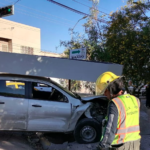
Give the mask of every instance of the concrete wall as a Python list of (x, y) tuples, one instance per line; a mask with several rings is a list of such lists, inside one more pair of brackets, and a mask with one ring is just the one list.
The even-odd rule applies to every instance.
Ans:
[(0, 52), (0, 72), (6, 72), (13, 73), (30, 75), (45, 76), (59, 78), (88, 81), (95, 82), (99, 75), (104, 72), (107, 71), (111, 71), (118, 75), (121, 75), (122, 73), (123, 66), (118, 64), (104, 63), (93, 62), (76, 60), (72, 60), (60, 58), (56, 58), (43, 56), (27, 55), (23, 54), (18, 54), (12, 53)]
[(40, 29), (30, 26), (15, 22), (0, 18), (0, 51), (2, 49), (2, 45), (3, 40), (7, 40), (9, 47), (9, 52), (12, 52), (21, 53), (22, 46), (24, 46), (23, 49), (28, 50), (32, 49), (33, 47), (34, 54), (38, 55), (40, 53), (41, 45)]
[(39, 55), (44, 56), (57, 57), (63, 57), (63, 54), (54, 53), (50, 52), (47, 52), (41, 51)]

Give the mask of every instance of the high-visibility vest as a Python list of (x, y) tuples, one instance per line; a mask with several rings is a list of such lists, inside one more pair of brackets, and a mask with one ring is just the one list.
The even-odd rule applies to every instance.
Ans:
[[(142, 137), (138, 134), (140, 134), (139, 119), (139, 110), (140, 104), (139, 99), (129, 94), (124, 94), (126, 95), (121, 95), (113, 99), (112, 100), (116, 106), (118, 110), (118, 118), (117, 129), (115, 135), (115, 137), (111, 145), (115, 145), (124, 143), (130, 141), (134, 141), (139, 139)], [(108, 116), (106, 116), (107, 121), (108, 120)]]

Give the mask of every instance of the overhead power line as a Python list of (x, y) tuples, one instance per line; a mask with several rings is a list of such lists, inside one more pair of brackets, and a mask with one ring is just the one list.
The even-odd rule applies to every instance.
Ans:
[(84, 1), (89, 4), (91, 2), (86, 0), (85, 0), (81, 0)]
[(32, 16), (33, 17), (34, 17), (44, 20), (55, 23), (67, 26), (69, 27), (73, 25), (71, 24), (70, 23), (58, 20), (55, 20), (48, 17), (44, 17), (43, 15), (37, 15), (36, 13), (32, 13), (21, 9), (16, 8), (18, 9), (16, 11), (23, 14)]
[(31, 8), (24, 5), (19, 4), (17, 4), (21, 6), (29, 9), (32, 10), (39, 12), (41, 15), (41, 13), (44, 14), (58, 18), (63, 20), (68, 21), (73, 23), (73, 21), (68, 19), (67, 19), (54, 15), (51, 14), (46, 12), (40, 11), (36, 9)]
[[(67, 9), (76, 13), (80, 14), (81, 15), (90, 16), (90, 15), (85, 13), (72, 8), (57, 2), (53, 0), (46, 0), (48, 1), (55, 4)], [(99, 21), (105, 23), (106, 23), (108, 22), (103, 19), (96, 19)]]
[[(82, 0), (82, 3), (84, 1), (84, 3), (89, 4), (91, 4), (91, 1), (85, 0)], [(111, 11), (107, 9), (100, 6), (98, 6), (99, 8), (105, 10), (105, 11), (109, 11), (109, 12)]]
[(14, 5), (18, 3), (20, 0), (17, 0), (14, 4)]
[[(72, 20), (66, 19), (59, 16), (54, 15), (49, 13), (38, 10), (34, 8), (34, 9), (30, 7), (20, 4), (18, 4), (19, 6), (32, 10), (39, 12), (41, 15), (41, 13), (47, 15), (61, 19), (67, 21), (74, 23)], [(10, 2), (12, 1), (6, 0), (4, 1)]]
[[(30, 45), (31, 46), (26, 45), (22, 45), (14, 43), (12, 43), (12, 48), (13, 52), (17, 52), (21, 53), (21, 48), (22, 46), (27, 47), (33, 48), (35, 53), (40, 53), (44, 52), (51, 53), (60, 54), (62, 54), (58, 52), (56, 53), (56, 51), (47, 50), (35, 47), (34, 47)], [(3, 49), (2, 48), (2, 47), (0, 44), (0, 49)], [(0, 51), (1, 51), (2, 50), (0, 50)]]
[[(75, 2), (87, 7), (90, 8), (90, 6), (84, 4), (75, 0), (72, 0)], [(102, 11), (98, 10), (97, 11), (107, 15), (110, 15)]]
[(57, 2), (52, 0), (46, 0), (48, 1), (58, 5), (65, 8), (74, 12), (82, 15), (86, 15), (89, 16), (89, 15), (85, 13), (72, 8)]
[[(50, 22), (61, 25), (68, 27), (73, 26), (73, 24), (69, 24), (74, 22), (67, 22), (70, 20), (66, 21), (66, 19), (64, 23), (64, 21), (59, 19), (59, 21), (56, 17), (55, 19), (56, 16), (55, 15), (53, 19), (52, 19), (48, 17), (47, 17), (44, 15), (45, 16), (41, 15), (40, 15), (36, 13), (31, 12), (33, 13), (29, 12), (31, 11), (26, 11), (22, 9), (16, 8), (16, 12), (26, 15), (30, 15), (29, 16), (44, 20)], [(22, 6), (29, 9), (36, 10), (25, 6)], [(50, 14), (42, 12), (40, 14), (44, 13), (45, 14), (50, 15)], [(20, 5), (19, 3), (18, 5)], [(38, 11), (37, 9), (36, 11)]]

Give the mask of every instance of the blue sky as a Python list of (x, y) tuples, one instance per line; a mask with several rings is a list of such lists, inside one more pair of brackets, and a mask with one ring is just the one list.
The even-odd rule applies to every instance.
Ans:
[[(68, 30), (69, 28), (73, 28), (77, 21), (83, 17), (83, 15), (80, 15), (52, 3), (46, 0), (20, 0), (19, 2), (15, 4), (15, 14), (11, 16), (5, 17), (3, 18), (13, 21), (32, 26), (37, 27), (41, 29), (41, 50), (52, 52), (61, 53), (65, 50), (64, 49), (63, 47), (58, 47), (61, 39), (62, 40), (69, 40), (71, 39), (71, 35), (70, 35)], [(100, 0), (99, 6), (99, 10), (104, 12), (108, 14), (112, 11), (115, 11), (122, 6), (126, 4), (126, 0)], [(93, 4), (88, 0), (54, 0), (56, 1), (63, 4), (83, 12), (88, 14), (89, 12), (89, 7), (86, 6), (90, 6)], [(82, 20), (75, 26), (74, 31), (82, 33), (84, 33), (84, 29), (82, 26), (86, 20)], [(0, 0), (0, 5), (1, 7), (7, 5), (15, 3), (18, 0)], [(56, 48), (58, 46), (57, 51)], [(99, 14), (102, 15), (102, 13)], [(78, 3), (83, 3), (81, 4)]]

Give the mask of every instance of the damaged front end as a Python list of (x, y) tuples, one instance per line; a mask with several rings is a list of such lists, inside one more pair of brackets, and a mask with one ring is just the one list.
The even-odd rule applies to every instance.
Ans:
[(69, 127), (68, 129), (70, 130), (74, 129), (74, 128), (78, 122), (84, 118), (88, 118), (97, 120), (100, 124), (102, 120), (103, 119), (107, 112), (107, 108), (108, 102), (107, 98), (103, 96), (92, 96), (90, 97), (81, 97), (80, 99), (81, 103), (78, 105), (72, 106), (73, 114), (71, 118), (69, 123)]
[(82, 103), (86, 103), (90, 102), (91, 104), (89, 108), (84, 112), (86, 113), (84, 113), (87, 118), (92, 118), (96, 119), (100, 124), (102, 120), (103, 119), (107, 112), (108, 100), (105, 96), (93, 96), (91, 97), (82, 97), (81, 99)]
[[(76, 117), (79, 117), (76, 125), (74, 130), (74, 134), (75, 140), (79, 143), (91, 143), (98, 142), (101, 136), (101, 129), (102, 121), (107, 112), (108, 101), (106, 97), (102, 96), (94, 96), (90, 97), (83, 97), (80, 99), (82, 103), (82, 106), (79, 106), (76, 111), (77, 111)], [(82, 111), (82, 116), (81, 114)], [(80, 110), (79, 112), (78, 110)]]

